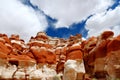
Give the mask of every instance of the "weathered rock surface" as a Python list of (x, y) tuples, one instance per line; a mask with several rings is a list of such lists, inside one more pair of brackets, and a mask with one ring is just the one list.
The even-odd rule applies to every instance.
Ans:
[(0, 34), (0, 80), (13, 80), (11, 79), (18, 80), (91, 80), (91, 78), (95, 78), (105, 80), (111, 80), (120, 79), (120, 35), (113, 37), (114, 33), (111, 31), (104, 31), (100, 36), (96, 37), (93, 36), (86, 40), (82, 40), (82, 35), (78, 34), (67, 39), (53, 38), (49, 36), (48, 36), (43, 32), (38, 32), (36, 36), (31, 38), (28, 43), (25, 43), (24, 40), (20, 39), (19, 35), (12, 35), (9, 37), (5, 34)]

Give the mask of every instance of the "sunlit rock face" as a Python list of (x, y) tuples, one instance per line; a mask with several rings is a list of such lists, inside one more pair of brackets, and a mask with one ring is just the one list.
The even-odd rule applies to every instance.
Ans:
[(98, 41), (97, 37), (92, 37), (87, 40), (82, 41), (81, 46), (81, 47), (83, 51), (83, 58), (85, 66), (85, 69), (87, 73), (91, 75), (92, 74), (93, 74), (94, 67), (94, 63), (95, 59), (94, 54), (90, 54), (90, 52), (96, 47), (97, 39)]
[(91, 80), (91, 78), (96, 78), (99, 80), (113, 80), (120, 79), (120, 35), (113, 37), (114, 33), (111, 31), (106, 31), (102, 33), (97, 37), (93, 36), (86, 40), (82, 40), (82, 36), (79, 34), (73, 35), (75, 36), (70, 36), (68, 39), (56, 38), (51, 37), (46, 35), (46, 33), (42, 32), (38, 32), (36, 36), (32, 36), (29, 41), (30, 42), (25, 43), (24, 40), (20, 39), (19, 35), (14, 34), (9, 37), (5, 34), (0, 34), (0, 80), (51, 80)]
[(71, 59), (75, 60), (76, 59), (82, 59), (82, 53), (80, 45), (78, 44), (79, 45), (74, 45), (68, 48), (66, 55), (66, 59), (68, 60)]
[(120, 78), (120, 35), (118, 36), (114, 38), (113, 37), (113, 41), (112, 39), (107, 46), (107, 53), (108, 53), (106, 61), (107, 65), (107, 67), (106, 68), (108, 73), (110, 77), (115, 79), (116, 78)]
[(43, 48), (31, 47), (31, 50), (37, 62), (38, 63), (42, 63), (55, 64), (56, 62), (56, 56), (53, 52), (48, 50), (45, 48)]
[(105, 79), (109, 78), (107, 79), (110, 80), (119, 78), (118, 76), (120, 72), (119, 71), (120, 67), (119, 69), (119, 59), (120, 61), (119, 54), (119, 48), (120, 50), (119, 46), (120, 48), (119, 42), (120, 44), (119, 39), (120, 39), (119, 36), (115, 37), (113, 37), (114, 33), (111, 31), (106, 31), (102, 33), (101, 34), (101, 35), (97, 37), (92, 37), (87, 40), (83, 41), (81, 45), (81, 46), (83, 50), (83, 59), (85, 63), (85, 67), (86, 73), (90, 74), (91, 75), (93, 76), (91, 77), (96, 77), (98, 79), (103, 78), (101, 79)]
[[(64, 76), (63, 76), (63, 80), (78, 80), (78, 77), (79, 77), (79, 79), (83, 80), (83, 75), (85, 73), (84, 63), (82, 59), (79, 59), (79, 60), (67, 60), (64, 65), (65, 68), (64, 68)], [(81, 73), (81, 75), (78, 76), (77, 78), (77, 74), (80, 74)], [(81, 75), (82, 75), (82, 76)], [(80, 77), (79, 76), (80, 76)]]
[(99, 37), (98, 35), (98, 40), (95, 47), (90, 51), (90, 54), (95, 55), (93, 56), (94, 58), (94, 67), (93, 72), (95, 76), (95, 77), (99, 78), (103, 78), (101, 77), (105, 78), (107, 74), (106, 70), (105, 69), (105, 64), (106, 66), (105, 59), (107, 55), (107, 45), (112, 37), (113, 37), (113, 32), (111, 31), (107, 31), (103, 32)]

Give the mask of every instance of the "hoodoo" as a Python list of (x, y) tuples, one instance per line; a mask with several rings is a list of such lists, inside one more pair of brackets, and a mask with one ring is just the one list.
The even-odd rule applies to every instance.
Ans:
[(120, 35), (113, 37), (114, 33), (111, 31), (106, 31), (102, 33), (97, 37), (90, 37), (90, 38), (86, 40), (82, 40), (82, 36), (81, 34), (77, 34), (73, 36), (70, 36), (68, 39), (56, 38), (48, 36), (43, 32), (38, 32), (36, 36), (32, 36), (29, 41), (29, 42), (25, 43), (24, 40), (20, 39), (19, 35), (14, 34), (9, 37), (5, 34), (0, 34), (0, 80), (91, 80), (95, 78), (97, 80), (120, 80)]

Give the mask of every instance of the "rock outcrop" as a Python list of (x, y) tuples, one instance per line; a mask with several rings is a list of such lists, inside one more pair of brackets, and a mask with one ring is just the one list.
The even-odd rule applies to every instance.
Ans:
[(25, 43), (24, 40), (20, 39), (19, 35), (14, 34), (9, 37), (5, 34), (0, 34), (0, 80), (90, 80), (93, 78), (95, 78), (99, 80), (103, 79), (104, 80), (113, 80), (120, 79), (120, 35), (113, 37), (114, 33), (111, 31), (106, 31), (97, 37), (90, 37), (90, 38), (86, 40), (82, 40), (82, 36), (79, 34), (74, 35), (76, 36), (71, 36), (67, 39), (55, 38), (48, 36), (43, 32), (38, 32), (36, 36), (31, 38), (28, 43)]

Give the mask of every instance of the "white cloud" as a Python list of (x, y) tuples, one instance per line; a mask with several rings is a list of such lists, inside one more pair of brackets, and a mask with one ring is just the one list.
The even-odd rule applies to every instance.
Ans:
[(56, 28), (61, 27), (69, 27), (71, 24), (80, 22), (81, 21), (85, 19), (92, 14), (98, 13), (104, 11), (110, 6), (114, 3), (113, 0), (31, 0), (31, 2), (35, 5), (36, 5), (46, 14), (53, 18), (57, 19), (58, 21), (55, 25)]
[[(90, 30), (89, 31), (88, 37), (92, 35), (98, 35), (99, 33), (100, 32), (104, 30), (111, 30), (115, 31), (115, 34), (119, 34), (120, 26), (120, 14), (119, 16), (120, 11), (120, 7), (118, 7), (114, 10), (112, 10), (106, 11), (106, 9), (114, 3), (113, 0), (29, 0), (33, 3), (31, 4), (37, 5), (39, 9), (40, 9), (47, 15), (58, 20), (58, 21), (55, 25), (56, 28), (63, 27), (68, 27), (68, 29), (70, 25), (74, 23), (77, 23), (85, 19), (92, 14), (96, 14), (95, 15), (88, 19), (86, 25), (86, 29)], [(44, 31), (47, 27), (48, 26), (47, 21), (44, 15), (38, 11), (35, 11), (30, 7), (24, 5), (18, 0), (1, 0), (0, 3), (0, 33), (6, 33), (9, 35), (14, 33), (16, 34), (20, 34), (21, 37), (26, 40), (26, 39), (28, 40), (33, 34), (33, 36), (39, 31)]]
[(31, 8), (22, 4), (19, 0), (1, 0), (0, 3), (0, 33), (5, 33), (9, 35), (12, 34), (18, 34), (23, 38), (26, 40), (27, 40), (31, 37), (30, 36), (34, 35), (39, 31), (44, 31), (47, 27), (47, 22), (45, 16), (40, 13), (35, 11)]
[(88, 37), (93, 36), (93, 35), (96, 36), (100, 34), (102, 32), (106, 30), (110, 30), (114, 31), (115, 35), (116, 35), (120, 34), (120, 6), (117, 7), (113, 10), (105, 11), (107, 12), (98, 13), (92, 17), (88, 19), (86, 23), (86, 27), (85, 28), (89, 30), (88, 33)]

